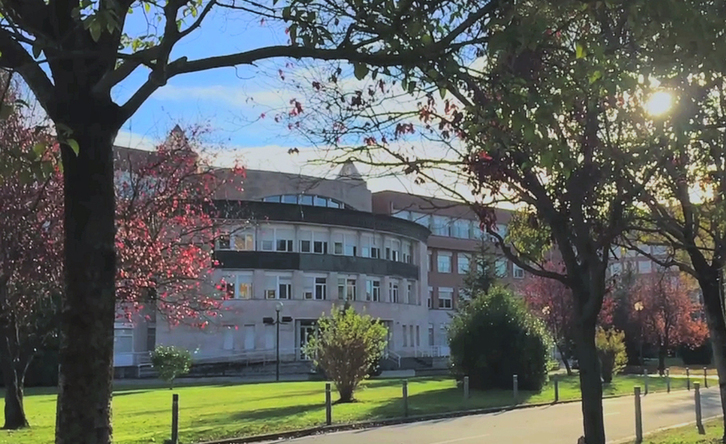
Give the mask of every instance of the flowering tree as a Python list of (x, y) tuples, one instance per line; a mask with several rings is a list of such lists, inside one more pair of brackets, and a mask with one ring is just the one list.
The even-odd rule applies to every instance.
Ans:
[[(57, 337), (56, 310), (61, 289), (62, 261), (62, 209), (63, 189), (59, 170), (53, 159), (52, 150), (56, 149), (47, 133), (34, 131), (21, 114), (16, 112), (0, 122), (0, 150), (6, 173), (0, 181), (0, 364), (5, 388), (4, 429), (15, 429), (28, 426), (23, 404), (23, 385), (26, 372), (36, 352), (43, 349), (48, 341)], [(3, 76), (4, 104), (12, 101), (16, 93), (7, 76)], [(35, 177), (26, 173), (32, 169), (40, 169)]]
[(230, 172), (213, 168), (200, 158), (202, 128), (192, 128), (188, 135), (177, 127), (153, 153), (129, 152), (121, 156), (119, 163), (117, 194), (117, 236), (116, 241), (118, 260), (116, 297), (124, 309), (120, 315), (130, 319), (150, 304), (173, 326), (183, 323), (202, 328), (207, 326), (210, 318), (219, 316), (226, 294), (219, 297), (213, 286), (206, 285), (214, 265), (212, 246), (219, 230), (223, 229), (226, 221), (218, 216), (213, 204), (213, 196), (222, 187), (232, 187), (236, 179), (245, 173), (237, 167)]
[(631, 323), (638, 327), (642, 335), (641, 340), (657, 345), (659, 350), (659, 373), (663, 376), (665, 369), (665, 360), (669, 348), (682, 344), (686, 344), (693, 347), (701, 345), (708, 337), (707, 326), (700, 316), (700, 309), (691, 298), (691, 291), (686, 282), (685, 277), (675, 272), (663, 272), (639, 277), (635, 289), (631, 294)]
[[(555, 344), (567, 371), (568, 375), (572, 375), (569, 359), (575, 356), (575, 337), (576, 333), (572, 294), (571, 290), (560, 281), (531, 274), (528, 274), (523, 282), (518, 288), (519, 293), (523, 295), (528, 306), (532, 313), (544, 322), (555, 340)], [(614, 298), (606, 296), (603, 301), (603, 307), (599, 314), (598, 323), (601, 327), (611, 325), (615, 303)], [(563, 265), (550, 261), (545, 264), (545, 269), (561, 273), (564, 269)]]

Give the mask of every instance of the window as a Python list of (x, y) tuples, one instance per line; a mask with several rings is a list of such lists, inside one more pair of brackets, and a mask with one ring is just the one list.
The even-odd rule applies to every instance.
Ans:
[(265, 299), (292, 299), (292, 290), (291, 277), (287, 276), (267, 276), (265, 282)]
[(523, 279), (524, 277), (524, 270), (520, 267), (515, 264), (512, 264), (512, 273), (514, 278), (517, 279)]
[(457, 270), (458, 274), (466, 274), (469, 270), (469, 265), (470, 259), (468, 255), (462, 253), (458, 253), (460, 254), (457, 254)]
[(432, 347), (435, 345), (434, 342), (435, 332), (434, 325), (432, 324), (428, 324), (428, 342), (430, 347)]
[(415, 342), (414, 339), (414, 327), (413, 325), (409, 325), (409, 343), (411, 347), (414, 347)]
[(433, 216), (432, 222), (432, 226), (431, 228), (432, 234), (440, 236), (449, 236), (449, 229), (450, 219), (446, 217), (440, 216)]
[(453, 288), (447, 288), (441, 287), (439, 288), (438, 303), (438, 307), (441, 309), (453, 309)]
[(461, 220), (461, 219), (453, 222), (451, 230), (452, 232), (452, 236), (459, 238), (468, 239), (470, 236), (470, 232), (471, 222), (468, 220)]
[(452, 269), (452, 253), (439, 251), (437, 255), (438, 272), (443, 273), (451, 273)]
[(433, 287), (429, 286), (428, 289), (427, 307), (430, 309), (433, 307), (433, 302), (432, 304), (433, 298)]
[(326, 277), (307, 277), (305, 287), (304, 294), (304, 298), (308, 300), (326, 300), (327, 285)]
[(366, 283), (366, 300), (376, 302), (380, 302), (380, 281), (376, 280), (368, 280)]
[(433, 269), (433, 255), (432, 251), (429, 250), (428, 253), (428, 260), (427, 271), (431, 272)]
[(266, 202), (275, 202), (279, 203), (281, 199), (281, 196), (277, 195), (279, 196), (270, 196), (263, 198), (263, 201)]
[(334, 242), (334, 249), (333, 253), (338, 255), (342, 255), (343, 253), (343, 242), (336, 242), (338, 241)]
[(327, 199), (323, 197), (315, 196), (314, 199), (314, 206), (319, 206), (326, 207), (327, 205)]
[(121, 327), (123, 328), (114, 328), (114, 353), (133, 353), (133, 328)]
[(227, 299), (232, 299), (236, 298), (235, 292), (236, 280), (235, 275), (228, 275), (222, 277), (220, 285), (218, 288), (223, 291), (223, 297)]
[(391, 239), (386, 240), (385, 256), (387, 260), (395, 261), (399, 261), (400, 247), (401, 244), (399, 240)]
[(402, 253), (402, 259), (404, 263), (408, 263), (411, 264), (412, 262), (412, 251), (413, 253), (412, 244), (409, 242), (403, 242)]
[(263, 230), (260, 235), (260, 250), (265, 251), (273, 251), (275, 246), (274, 237), (274, 229), (270, 228)]
[(299, 198), (299, 202), (301, 205), (305, 205), (312, 206), (313, 204), (313, 196), (309, 195), (300, 195)]
[(283, 195), (281, 199), (282, 204), (283, 203), (292, 204), (297, 204), (298, 200), (297, 195)]
[(415, 222), (428, 228), (430, 228), (430, 215), (419, 213), (411, 212), (411, 220)]
[(344, 234), (344, 247), (343, 254), (347, 256), (357, 256), (357, 249), (356, 234)]
[(356, 299), (356, 278), (338, 278), (338, 298), (342, 300), (355, 301)]
[(390, 301), (394, 303), (398, 303), (399, 301), (399, 288), (398, 284), (394, 284), (393, 282), (389, 282), (389, 295)]
[(294, 230), (282, 228), (277, 228), (279, 229), (275, 229), (276, 251), (281, 252), (294, 252), (293, 248)]
[(402, 325), (402, 333), (403, 347), (407, 347), (407, 334), (406, 325)]
[(291, 240), (278, 239), (277, 242), (277, 246), (276, 251), (281, 252), (293, 252), (293, 241)]
[(638, 272), (642, 274), (649, 273), (653, 272), (652, 271), (652, 262), (649, 260), (645, 261), (638, 261)]
[(314, 241), (313, 244), (313, 252), (319, 254), (327, 254), (328, 250), (328, 243), (325, 241)]
[(506, 277), (508, 273), (507, 266), (507, 260), (505, 259), (497, 259), (495, 264), (496, 274), (497, 277), (502, 278)]
[(254, 277), (250, 274), (241, 274), (236, 276), (237, 284), (237, 290), (234, 298), (241, 299), (252, 299), (252, 279)]
[(407, 292), (406, 299), (408, 304), (412, 304), (416, 301), (415, 300), (413, 292), (413, 287), (412, 283), (408, 283), (407, 286)]
[(150, 351), (155, 349), (156, 343), (156, 328), (154, 327), (148, 327), (147, 330), (147, 337), (146, 350)]
[(420, 347), (420, 326), (418, 325), (416, 325), (416, 332), (415, 337), (416, 341), (416, 347)]
[(216, 249), (221, 250), (227, 250), (231, 249), (231, 243), (230, 245), (231, 240), (229, 235), (228, 234), (224, 234), (217, 237), (216, 242)]
[(315, 280), (315, 300), (325, 300), (326, 298), (327, 286), (327, 282), (326, 278), (321, 277), (317, 277)]
[(254, 238), (253, 234), (249, 233), (234, 233), (234, 245), (236, 250), (241, 251), (254, 251)]
[(398, 211), (393, 213), (393, 217), (399, 218), (401, 219), (410, 220), (411, 216), (411, 212), (409, 211)]

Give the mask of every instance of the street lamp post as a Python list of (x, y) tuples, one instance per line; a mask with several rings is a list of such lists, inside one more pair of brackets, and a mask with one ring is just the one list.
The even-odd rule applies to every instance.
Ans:
[(275, 320), (276, 328), (276, 381), (279, 381), (280, 377), (280, 313), (283, 307), (283, 303), (278, 301), (275, 305), (276, 317), (276, 322)]
[(634, 304), (634, 308), (638, 314), (639, 321), (640, 325), (640, 358), (641, 366), (644, 366), (643, 346), (644, 340), (643, 335), (644, 337), (644, 329), (642, 315), (642, 311), (644, 307), (643, 302), (639, 301)]

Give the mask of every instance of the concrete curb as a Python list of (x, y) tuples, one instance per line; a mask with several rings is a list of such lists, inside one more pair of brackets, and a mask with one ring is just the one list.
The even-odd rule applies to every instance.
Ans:
[[(433, 414), (375, 420), (316, 427), (285, 432), (281, 432), (237, 438), (230, 438), (221, 440), (204, 442), (199, 444), (242, 444), (300, 438), (314, 435), (344, 431), (365, 429), (393, 425), (427, 421), (476, 415), (496, 413), (533, 408), (561, 405), (580, 402), (581, 399), (556, 402), (523, 404), (478, 409), (462, 410)], [(631, 395), (608, 395), (601, 399), (606, 399), (626, 397)]]

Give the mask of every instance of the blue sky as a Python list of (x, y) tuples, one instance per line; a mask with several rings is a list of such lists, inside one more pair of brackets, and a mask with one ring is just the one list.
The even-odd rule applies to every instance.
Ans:
[[(255, 66), (241, 66), (179, 76), (172, 79), (155, 93), (122, 128), (116, 143), (127, 146), (151, 148), (155, 142), (164, 138), (175, 124), (210, 124), (215, 145), (223, 146), (226, 150), (216, 163), (227, 165), (237, 161), (249, 168), (271, 170), (333, 178), (340, 166), (320, 161), (331, 157), (320, 147), (313, 147), (300, 137), (288, 131), (285, 123), (276, 123), (272, 116), (277, 109), (289, 109), (288, 101), (296, 95), (278, 76), (278, 69), (294, 71), (297, 67), (285, 68), (287, 60), (271, 60)], [(286, 28), (280, 23), (261, 23), (259, 17), (243, 16), (236, 12), (221, 10), (207, 17), (201, 27), (176, 46), (171, 59), (185, 55), (191, 60), (210, 56), (234, 53), (270, 45), (287, 44)], [(372, 191), (389, 189), (420, 194), (439, 194), (432, 185), (420, 186), (413, 184), (413, 177), (377, 171), (358, 165)], [(147, 79), (148, 72), (140, 70), (113, 89), (114, 98), (121, 104)], [(127, 20), (127, 32), (132, 35), (147, 34), (147, 20), (138, 10)], [(301, 149), (298, 155), (288, 155), (288, 149), (293, 147)], [(261, 113), (267, 113), (266, 118), (260, 119)]]
[[(252, 147), (283, 143), (292, 146), (302, 143), (285, 136), (287, 132), (282, 124), (275, 124), (274, 119), (267, 118), (250, 125), (250, 121), (257, 119), (262, 113), (290, 98), (287, 92), (281, 90), (283, 86), (274, 76), (275, 67), (284, 61), (262, 63), (259, 68), (251, 67), (224, 68), (211, 71), (184, 75), (171, 79), (167, 85), (156, 92), (124, 126), (124, 130), (142, 136), (158, 138), (175, 124), (180, 122), (190, 124), (210, 122), (218, 138), (239, 147)], [(175, 47), (174, 57), (183, 56), (193, 59), (238, 52), (268, 45), (284, 44), (287, 39), (282, 26), (278, 24), (272, 25), (224, 11), (219, 11), (207, 17), (201, 27)], [(117, 100), (124, 100), (146, 79), (147, 73), (140, 70), (113, 90)], [(132, 32), (144, 32), (147, 24), (138, 11), (132, 15), (128, 28)]]

